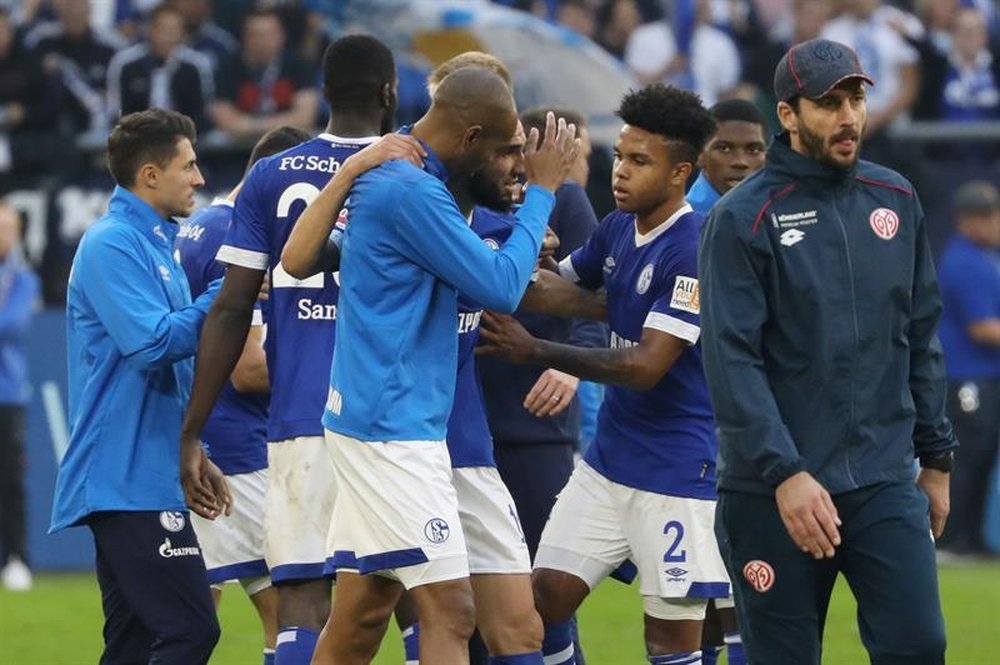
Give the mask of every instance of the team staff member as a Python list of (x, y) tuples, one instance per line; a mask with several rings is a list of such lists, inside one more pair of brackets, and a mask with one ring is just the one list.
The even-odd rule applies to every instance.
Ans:
[(730, 99), (718, 103), (708, 110), (716, 122), (716, 130), (699, 158), (700, 174), (687, 193), (686, 199), (695, 211), (707, 215), (714, 204), (732, 188), (763, 167), (766, 153), (766, 119), (753, 103), (739, 99)]
[[(108, 136), (108, 162), (117, 183), (106, 214), (85, 232), (72, 265), (67, 296), (70, 442), (57, 477), (51, 531), (78, 525), (87, 525), (95, 538), (97, 575), (103, 598), (105, 647), (101, 663), (158, 663), (180, 665), (206, 663), (220, 635), (201, 553), (184, 503), (177, 443), (192, 376), (199, 331), (220, 284), (217, 280), (192, 304), (185, 272), (171, 254), (178, 226), (171, 218), (192, 213), (195, 189), (204, 185), (194, 153), (195, 129), (190, 117), (156, 108), (124, 116)], [(205, 518), (215, 518), (230, 505), (225, 479), (195, 441), (180, 450), (183, 463), (196, 470), (186, 504)]]
[(962, 555), (988, 555), (982, 534), (984, 511), (988, 498), (990, 477), (995, 465), (1000, 436), (1000, 254), (1000, 194), (991, 183), (974, 180), (960, 187), (956, 194), (957, 232), (943, 253), (939, 267), (944, 307), (940, 330), (949, 378), (948, 414), (963, 445), (962, 454), (955, 462), (955, 477), (951, 487), (952, 516), (938, 545), (945, 552)]
[[(922, 211), (911, 184), (895, 172), (858, 158), (866, 117), (865, 84), (872, 84), (849, 47), (827, 40), (812, 40), (792, 47), (779, 64), (774, 79), (778, 114), (785, 131), (774, 140), (764, 169), (717, 202), (702, 235), (699, 266), (705, 364), (721, 439), (717, 536), (733, 582), (741, 629), (749, 661), (768, 665), (819, 663), (823, 622), (837, 572), (843, 572), (858, 600), (860, 633), (874, 665), (944, 663), (945, 638), (930, 529), (939, 536), (948, 514), (949, 465), (957, 443), (945, 414), (946, 385), (941, 347), (934, 333), (941, 307)], [(915, 483), (912, 462), (916, 454), (922, 467)]]

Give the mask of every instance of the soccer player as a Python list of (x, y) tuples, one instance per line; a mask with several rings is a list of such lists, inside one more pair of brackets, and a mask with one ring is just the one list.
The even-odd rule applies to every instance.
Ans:
[[(390, 612), (404, 587), (411, 593), (421, 619), (420, 651), (422, 663), (468, 663), (466, 643), (475, 623), (466, 547), (444, 435), (454, 395), (457, 370), (457, 290), (482, 304), (510, 311), (520, 299), (534, 265), (552, 203), (552, 193), (570, 167), (576, 148), (572, 129), (550, 123), (542, 148), (526, 157), (532, 182), (509, 240), (494, 253), (470, 230), (444, 180), (456, 191), (468, 191), (461, 183), (509, 149), (517, 120), (510, 89), (499, 75), (480, 67), (464, 67), (443, 79), (430, 110), (411, 130), (426, 148), (426, 171), (393, 161), (360, 177), (351, 191), (351, 218), (345, 234), (341, 270), (344, 295), (325, 423), (339, 488), (330, 532), (339, 584), (332, 614), (317, 649), (316, 663), (364, 663), (373, 658)], [(539, 663), (537, 651), (493, 658), (494, 663)], [(308, 258), (315, 247), (302, 246)], [(326, 227), (312, 236), (323, 237)]]
[(701, 172), (685, 197), (696, 212), (707, 215), (714, 203), (731, 189), (764, 166), (766, 151), (766, 120), (757, 107), (746, 100), (732, 99), (716, 103), (709, 111), (716, 123), (716, 131), (709, 140), (698, 161)]
[(217, 258), (229, 265), (224, 288), (207, 319), (183, 432), (184, 441), (197, 440), (216, 398), (243, 352), (254, 306), (265, 273), (270, 271), (270, 296), (263, 309), (268, 328), (265, 344), (271, 387), (268, 429), (268, 484), (265, 514), (265, 557), (278, 593), (278, 623), (276, 662), (280, 665), (307, 665), (330, 607), (330, 583), (323, 573), (326, 539), (335, 490), (329, 458), (323, 446), (321, 421), (337, 310), (338, 288), (334, 274), (318, 274), (302, 282), (291, 277), (279, 266), (280, 251), (298, 215), (346, 160), (390, 128), (396, 101), (394, 60), (388, 48), (372, 37), (356, 35), (336, 40), (324, 53), (324, 92), (332, 113), (325, 133), (286, 152), (261, 160), (248, 174), (235, 203), (232, 226)]
[[(122, 117), (108, 136), (108, 165), (117, 184), (107, 213), (85, 232), (73, 262), (67, 296), (70, 442), (57, 477), (51, 531), (85, 524), (94, 535), (105, 619), (103, 663), (206, 664), (220, 633), (200, 550), (184, 504), (207, 519), (226, 511), (230, 502), (224, 476), (205, 455), (197, 439), (185, 443), (178, 456), (182, 409), (187, 399), (200, 327), (220, 284), (216, 280), (192, 303), (186, 276), (172, 255), (177, 226), (172, 217), (191, 214), (195, 190), (204, 184), (194, 153), (195, 129), (191, 119), (172, 111), (152, 109)], [(186, 464), (198, 483), (183, 494), (178, 478), (180, 464)]]
[(545, 657), (549, 663), (574, 663), (568, 619), (594, 587), (629, 557), (638, 566), (645, 609), (645, 640), (650, 663), (700, 664), (701, 632), (707, 598), (728, 596), (729, 584), (713, 535), (715, 500), (715, 441), (713, 417), (701, 364), (696, 251), (702, 219), (684, 200), (684, 187), (703, 146), (714, 129), (714, 121), (694, 94), (656, 84), (625, 96), (618, 111), (625, 124), (616, 143), (612, 182), (617, 207), (582, 248), (560, 263), (561, 274), (589, 289), (607, 289), (607, 316), (611, 331), (611, 349), (586, 349), (535, 339), (511, 317), (491, 317), (481, 334), (488, 345), (485, 351), (499, 353), (509, 361), (550, 366), (580, 377), (609, 384), (599, 416), (596, 437), (560, 495), (542, 535), (533, 576), (537, 606), (547, 625)]
[[(220, 602), (223, 582), (238, 579), (254, 605), (264, 628), (264, 665), (273, 665), (277, 626), (277, 593), (271, 584), (264, 556), (264, 503), (267, 484), (267, 449), (266, 444), (269, 382), (263, 344), (264, 323), (261, 310), (255, 307), (253, 322), (242, 353), (202, 431), (202, 440), (207, 448), (209, 457), (225, 474), (235, 500), (232, 515), (209, 521), (196, 515), (192, 521), (203, 553), (216, 606)], [(175, 252), (187, 276), (193, 299), (197, 298), (211, 282), (223, 276), (226, 267), (215, 259), (231, 223), (234, 203), (242, 182), (226, 197), (218, 199), (182, 224), (174, 244)], [(311, 138), (306, 131), (284, 126), (269, 132), (257, 142), (250, 157), (248, 169), (260, 159), (288, 149)]]

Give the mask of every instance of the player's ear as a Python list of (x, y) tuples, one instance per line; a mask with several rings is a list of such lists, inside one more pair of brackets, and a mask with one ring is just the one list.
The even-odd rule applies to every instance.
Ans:
[(777, 106), (777, 112), (778, 118), (783, 128), (787, 131), (794, 133), (798, 131), (798, 115), (794, 107), (786, 101), (780, 101)]
[(463, 151), (468, 152), (474, 151), (482, 137), (483, 129), (482, 125), (474, 125), (467, 127), (463, 135), (462, 144)]
[(141, 184), (150, 189), (156, 189), (160, 172), (159, 167), (152, 162), (146, 162), (139, 167), (136, 179), (136, 184)]
[(687, 182), (693, 170), (693, 165), (689, 162), (681, 162), (675, 166), (671, 175), (671, 184), (674, 186), (684, 186)]

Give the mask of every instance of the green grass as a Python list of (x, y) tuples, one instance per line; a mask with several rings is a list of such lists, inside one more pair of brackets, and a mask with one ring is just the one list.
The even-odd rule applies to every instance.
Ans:
[[(94, 665), (100, 655), (102, 618), (99, 591), (93, 575), (37, 575), (35, 590), (24, 595), (0, 591), (0, 661), (5, 665)], [(950, 665), (987, 665), (995, 661), (995, 633), (1000, 606), (1000, 564), (986, 564), (941, 569), (941, 588), (948, 628)], [(636, 664), (645, 662), (641, 636), (641, 605), (635, 588), (611, 582), (601, 585), (580, 611), (581, 632), (589, 664), (594, 665)], [(212, 665), (257, 665), (260, 661), (260, 642), (258, 622), (253, 609), (238, 586), (227, 586), (221, 610), (223, 636), (211, 661)], [(831, 665), (854, 665), (868, 662), (860, 644), (854, 616), (854, 602), (842, 581), (836, 590), (827, 625), (824, 662)], [(403, 657), (398, 632), (392, 627), (375, 662), (379, 665), (400, 665)]]

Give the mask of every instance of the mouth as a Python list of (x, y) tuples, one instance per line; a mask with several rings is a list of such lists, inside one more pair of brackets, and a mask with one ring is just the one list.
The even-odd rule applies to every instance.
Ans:
[(845, 133), (835, 136), (832, 141), (833, 146), (843, 153), (852, 153), (858, 147), (858, 135), (852, 132), (850, 133)]
[(747, 175), (743, 174), (741, 175), (730, 175), (725, 178), (725, 182), (728, 186), (732, 187), (738, 184), (744, 180)]
[(612, 190), (613, 196), (616, 201), (627, 199), (629, 195), (628, 191), (620, 187), (616, 186)]

